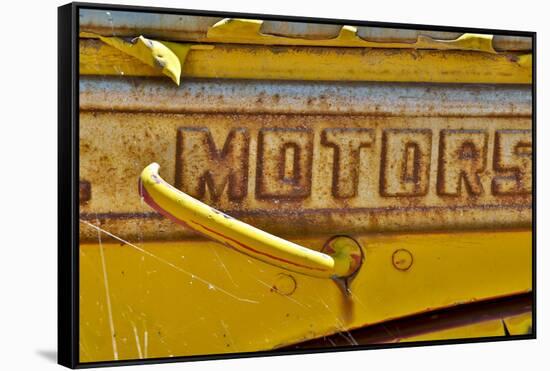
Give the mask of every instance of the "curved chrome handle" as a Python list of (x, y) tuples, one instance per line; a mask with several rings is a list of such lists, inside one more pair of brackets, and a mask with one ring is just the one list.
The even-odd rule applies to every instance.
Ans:
[(201, 202), (170, 185), (159, 176), (159, 165), (153, 162), (143, 170), (139, 179), (139, 192), (144, 201), (155, 210), (177, 223), (183, 225), (254, 258), (285, 269), (311, 276), (327, 278), (344, 278), (353, 275), (358, 269), (361, 263), (362, 257), (361, 249), (353, 239), (347, 238), (334, 238), (329, 241), (324, 250), (327, 254), (310, 249), (275, 236), (229, 216)]

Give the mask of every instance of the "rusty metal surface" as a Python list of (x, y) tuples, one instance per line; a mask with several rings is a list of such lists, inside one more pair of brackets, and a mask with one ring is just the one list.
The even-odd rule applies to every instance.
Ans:
[(186, 112), (324, 114), (357, 114), (383, 116), (394, 115), (417, 116), (494, 116), (527, 117), (531, 115), (531, 85), (523, 85), (437, 84), (374, 83), (283, 81), (251, 82), (247, 80), (198, 79), (185, 81), (180, 88), (162, 79), (119, 77), (80, 76), (80, 106), (81, 110), (182, 113)]
[[(526, 227), (531, 223), (531, 122), (528, 105), (530, 98), (524, 87), (508, 88), (509, 102), (499, 105), (493, 86), (473, 86), (451, 89), (444, 86), (419, 85), (413, 88), (396, 85), (340, 85), (308, 84), (248, 83), (249, 87), (241, 89), (243, 82), (195, 82), (179, 90), (129, 81), (82, 79), (82, 109), (80, 116), (80, 176), (86, 201), (81, 203), (81, 218), (98, 222), (115, 234), (129, 238), (177, 239), (192, 236), (190, 232), (153, 213), (140, 201), (137, 191), (137, 176), (143, 167), (154, 161), (160, 163), (162, 175), (166, 180), (193, 196), (268, 231), (283, 235), (305, 235), (372, 232)], [(151, 112), (157, 91), (166, 91), (174, 95)], [(346, 107), (359, 106), (369, 98), (373, 99), (359, 111), (344, 115)], [(277, 93), (283, 104), (257, 103), (258, 99), (272, 101)], [(85, 228), (81, 233), (83, 240), (97, 237)], [(219, 109), (210, 98), (221, 96), (224, 103)], [(337, 114), (330, 109), (346, 99), (352, 104), (338, 107)], [(376, 104), (390, 111), (376, 116)], [(433, 103), (422, 105), (422, 98), (432, 96)], [(310, 111), (305, 96), (316, 100)], [(324, 89), (331, 91), (323, 100), (318, 94)], [(235, 106), (244, 107), (240, 113), (230, 113)], [(290, 112), (286, 106), (293, 101), (298, 102)], [(392, 113), (391, 102), (401, 100)], [(438, 95), (441, 102), (441, 111), (435, 104)]]
[[(192, 16), (151, 13), (144, 13), (82, 9), (80, 13), (80, 31), (100, 34), (106, 36), (134, 36), (141, 35), (169, 40), (205, 42), (208, 29), (222, 19), (218, 17)], [(293, 38), (316, 39), (328, 39), (336, 37), (341, 29), (342, 25), (296, 22), (264, 21), (260, 31), (265, 34)], [(435, 39), (448, 40), (456, 39), (461, 33), (453, 32), (433, 31), (409, 29), (398, 29), (379, 27), (364, 27), (357, 27), (358, 36), (365, 40), (382, 43), (391, 42), (397, 42), (414, 43), (419, 35), (428, 36)], [(511, 36), (495, 35), (493, 42), (495, 49), (501, 51), (526, 51), (532, 49), (531, 38)]]
[(300, 22), (265, 21), (264, 21), (260, 29), (261, 33), (266, 34), (287, 37), (294, 38), (317, 39), (324, 39), (336, 37), (341, 29), (341, 25), (329, 24), (320, 24)]
[[(366, 40), (381, 42), (401, 42), (412, 43), (416, 42), (419, 36), (428, 36), (434, 39), (441, 40), (453, 40), (461, 36), (463, 33), (454, 32), (432, 31), (426, 31), (414, 29), (398, 29), (374, 27), (358, 27), (358, 36)], [(532, 50), (532, 42), (530, 38), (526, 37), (513, 36), (495, 35), (493, 39), (493, 45), (496, 51), (521, 51)]]
[(196, 40), (204, 37), (209, 26), (214, 24), (222, 19), (217, 17), (191, 16), (185, 16), (170, 14), (148, 13), (144, 13), (120, 11), (112, 11), (89, 9), (80, 9), (79, 19), (80, 32), (91, 32), (107, 36), (134, 36), (138, 35), (160, 37), (175, 40)]

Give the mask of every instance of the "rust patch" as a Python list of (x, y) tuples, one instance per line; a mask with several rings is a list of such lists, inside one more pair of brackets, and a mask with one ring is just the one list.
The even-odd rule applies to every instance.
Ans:
[(245, 197), (247, 193), (249, 146), (249, 134), (246, 128), (235, 128), (230, 131), (226, 138), (221, 151), (217, 147), (210, 131), (207, 127), (191, 128), (182, 127), (178, 129), (176, 149), (177, 153), (175, 176), (176, 187), (196, 198), (203, 199), (208, 188), (213, 201), (218, 201), (226, 188), (228, 196), (231, 201), (238, 201)]
[(493, 179), (492, 186), (493, 193), (500, 195), (523, 195), (532, 193), (532, 139), (530, 130), (500, 130), (495, 133), (495, 146), (493, 162), (495, 171), (498, 175)]
[(466, 117), (470, 116), (513, 117), (530, 117), (532, 109), (531, 85), (448, 84), (420, 84), (363, 82), (359, 84), (354, 82), (262, 81), (253, 83), (249, 80), (233, 79), (221, 81), (217, 79), (188, 79), (179, 87), (161, 78), (86, 76), (80, 77), (80, 110), (97, 111), (153, 112), (160, 113), (245, 113), (302, 114), (306, 115), (319, 114), (329, 115), (358, 114), (373, 116), (411, 116)]
[(429, 187), (430, 161), (432, 140), (432, 132), (428, 129), (388, 129), (383, 132), (382, 153), (380, 171), (380, 194), (390, 197), (395, 196), (422, 196), (427, 194)]
[(445, 130), (441, 132), (440, 142), (438, 178), (437, 187), (439, 195), (452, 196), (459, 196), (463, 194), (470, 196), (478, 196), (483, 192), (483, 188), (480, 178), (481, 173), (485, 170), (487, 161), (487, 149), (488, 133), (484, 130)]
[(360, 160), (360, 153), (361, 149), (370, 147), (374, 141), (374, 133), (372, 129), (360, 128), (332, 128), (323, 130), (321, 137), (321, 143), (326, 146), (333, 148), (333, 165), (332, 188), (332, 193), (335, 198), (347, 198), (356, 196), (357, 194)]
[(79, 201), (81, 204), (86, 203), (91, 199), (91, 183), (85, 180), (80, 180), (79, 185)]
[(313, 133), (311, 129), (301, 128), (273, 128), (273, 129), (260, 129), (258, 140), (258, 155), (256, 172), (257, 176), (256, 185), (256, 196), (261, 199), (270, 199), (285, 200), (302, 199), (307, 197), (311, 194), (313, 145)]

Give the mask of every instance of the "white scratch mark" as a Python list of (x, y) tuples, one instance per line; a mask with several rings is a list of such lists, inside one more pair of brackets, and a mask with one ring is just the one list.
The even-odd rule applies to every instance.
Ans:
[(368, 309), (366, 305), (361, 301), (357, 295), (355, 295), (350, 289), (349, 293), (351, 294), (352, 299), (367, 311), (368, 311)]
[(223, 261), (219, 255), (217, 251), (217, 248), (213, 246), (211, 246), (211, 252), (212, 250), (215, 254), (219, 262), (226, 273), (233, 284), (234, 286), (239, 287), (239, 285), (237, 285), (229, 271)]
[(257, 304), (260, 302), (253, 300), (249, 299), (241, 298), (215, 285), (212, 284), (206, 280), (201, 278), (166, 260), (153, 254), (150, 252), (127, 241), (97, 226), (84, 220), (80, 219), (80, 222), (85, 224), (90, 227), (95, 229), (99, 232), (102, 232), (115, 239), (165, 264), (177, 270), (206, 285), (207, 287), (211, 287), (231, 297), (236, 300), (249, 303)]
[(343, 322), (337, 317), (339, 317), (335, 312), (331, 310), (327, 303), (318, 295), (316, 296), (319, 300), (327, 310), (327, 311), (333, 315), (337, 324), (337, 328), (339, 329), (338, 335), (342, 337), (347, 340), (350, 344), (355, 346), (359, 345), (349, 330), (347, 330)]
[(90, 359), (91, 357), (89, 352), (88, 351), (86, 346), (80, 341), (79, 340), (80, 350), (85, 356), (85, 357)]
[(347, 330), (342, 321), (341, 321), (337, 318), (335, 318), (338, 324), (340, 331), (338, 334), (345, 339), (346, 339), (351, 343), (349, 344), (355, 346), (359, 345), (349, 330)]
[[(297, 300), (287, 295), (279, 294), (283, 297), (289, 300), (302, 307), (307, 309), (311, 309), (311, 306), (308, 305), (300, 302)], [(256, 280), (262, 284), (267, 287), (271, 290), (272, 288), (272, 286), (265, 282), (261, 280), (256, 278)]]
[(143, 359), (143, 355), (142, 351), (139, 337), (136, 325), (135, 324), (132, 320), (131, 322), (134, 334), (136, 345), (138, 353), (138, 357), (141, 359)]
[(144, 358), (147, 358), (148, 348), (148, 332), (146, 329), (144, 332)]
[(100, 231), (98, 227), (98, 240), (100, 248), (100, 255), (102, 267), (103, 279), (104, 285), (105, 287), (106, 301), (110, 327), (112, 344), (114, 360), (118, 360), (118, 354), (116, 338), (116, 332), (115, 332), (110, 295), (108, 279), (106, 268), (106, 264), (101, 236)]

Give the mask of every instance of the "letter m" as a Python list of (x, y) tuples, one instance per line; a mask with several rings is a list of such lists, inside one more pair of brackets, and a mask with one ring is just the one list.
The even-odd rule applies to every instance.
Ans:
[(228, 191), (228, 199), (233, 200), (240, 200), (247, 195), (249, 146), (249, 134), (246, 128), (233, 128), (226, 137), (222, 151), (218, 150), (215, 141), (208, 128), (203, 127), (185, 128), (178, 129), (177, 142), (176, 167), (175, 177), (176, 185), (179, 189), (196, 198), (203, 199), (208, 188), (210, 196), (213, 201), (219, 200), (227, 185)]

